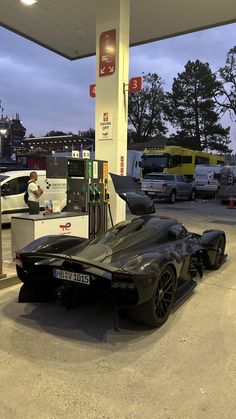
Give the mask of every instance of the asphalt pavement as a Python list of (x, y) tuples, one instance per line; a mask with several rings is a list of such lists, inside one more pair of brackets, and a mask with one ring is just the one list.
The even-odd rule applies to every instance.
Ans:
[[(184, 419), (234, 419), (236, 408), (236, 258), (236, 209), (230, 209), (215, 201), (202, 201), (193, 202), (178, 202), (173, 205), (162, 202), (156, 204), (157, 214), (173, 217), (184, 223), (189, 230), (201, 233), (205, 229), (223, 229), (226, 233), (228, 258), (220, 270), (207, 272), (194, 291), (193, 295), (171, 315), (163, 327), (153, 330), (127, 320), (120, 320), (120, 333), (113, 330), (114, 311), (108, 300), (104, 300), (70, 311), (51, 304), (18, 304), (19, 285), (0, 291), (0, 324), (1, 336), (0, 355), (1, 369), (0, 392), (0, 417), (4, 419), (60, 418), (129, 419), (133, 418)], [(9, 236), (9, 231), (4, 229), (4, 234)]]

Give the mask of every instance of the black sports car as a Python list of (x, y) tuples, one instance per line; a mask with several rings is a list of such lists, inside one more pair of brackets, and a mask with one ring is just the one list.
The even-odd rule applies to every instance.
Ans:
[(117, 224), (101, 236), (92, 240), (87, 240), (76, 237), (60, 236), (46, 236), (36, 240), (17, 253), (16, 258), (17, 273), (23, 284), (19, 296), (19, 301), (47, 301), (53, 298), (68, 308), (79, 304), (98, 291), (109, 295), (114, 301), (117, 307), (126, 308), (133, 318), (142, 323), (156, 327), (162, 325), (168, 317), (172, 308), (184, 296), (191, 292), (196, 285), (196, 278), (203, 275), (203, 269), (219, 269), (223, 262), (226, 242), (225, 233), (219, 230), (206, 230), (201, 235), (190, 232), (177, 220), (155, 215), (145, 215)]

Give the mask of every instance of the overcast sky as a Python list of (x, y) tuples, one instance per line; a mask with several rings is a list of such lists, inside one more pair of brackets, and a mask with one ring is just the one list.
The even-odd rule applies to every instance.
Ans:
[[(88, 58), (71, 62), (3, 28), (0, 28), (0, 99), (4, 108), (4, 115), (11, 117), (19, 112), (23, 125), (27, 128), (26, 136), (32, 133), (36, 136), (41, 136), (52, 130), (61, 130), (65, 132), (72, 131), (74, 134), (94, 126), (95, 110), (94, 100), (88, 94), (89, 84), (95, 82), (95, 57)], [(141, 75), (142, 73), (155, 72), (161, 76), (165, 83), (165, 90), (171, 89), (173, 79), (178, 73), (183, 71), (185, 65), (189, 59), (193, 61), (197, 59), (209, 63), (213, 71), (224, 65), (228, 50), (236, 45), (236, 24), (232, 24), (215, 28), (131, 48), (130, 53), (130, 77)], [(223, 126), (231, 125), (231, 135), (232, 147), (236, 152), (236, 133), (235, 124), (226, 117), (223, 121)]]

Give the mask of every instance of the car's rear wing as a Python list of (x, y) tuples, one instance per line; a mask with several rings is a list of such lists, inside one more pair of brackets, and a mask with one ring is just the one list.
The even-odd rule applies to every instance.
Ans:
[(115, 189), (117, 193), (120, 197), (122, 199), (127, 203), (131, 213), (135, 215), (140, 215), (151, 214), (155, 212), (154, 204), (152, 199), (140, 190), (140, 186), (135, 182), (131, 176), (121, 176), (111, 173), (110, 173), (113, 183)]
[(30, 257), (35, 258), (36, 255), (37, 259), (39, 257), (43, 259), (44, 260), (35, 262), (35, 266), (43, 265), (47, 265), (51, 263), (47, 260), (52, 258), (59, 259), (64, 259), (65, 261), (77, 263), (81, 265), (85, 265), (89, 267), (94, 267), (102, 270), (107, 272), (111, 272), (111, 273), (121, 269), (113, 266), (114, 265), (99, 262), (84, 258), (73, 256), (71, 256), (64, 254), (48, 253), (40, 252), (27, 252), (29, 253), (24, 253), (24, 257)]

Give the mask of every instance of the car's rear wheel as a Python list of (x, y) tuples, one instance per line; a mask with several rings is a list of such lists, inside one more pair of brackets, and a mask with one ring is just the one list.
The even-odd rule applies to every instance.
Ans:
[(176, 200), (176, 193), (173, 189), (173, 191), (171, 191), (171, 193), (169, 197), (169, 201), (167, 201), (171, 204), (174, 204)]
[(159, 275), (156, 282), (152, 298), (148, 301), (133, 308), (131, 312), (132, 317), (138, 322), (154, 327), (160, 327), (168, 318), (172, 308), (174, 302), (175, 294), (176, 281), (175, 274), (174, 270), (172, 266), (166, 266)]
[(207, 269), (211, 269), (215, 270), (219, 269), (224, 261), (225, 250), (226, 242), (225, 236), (223, 233), (220, 237), (215, 254), (214, 260), (212, 263), (208, 257), (205, 264)]

